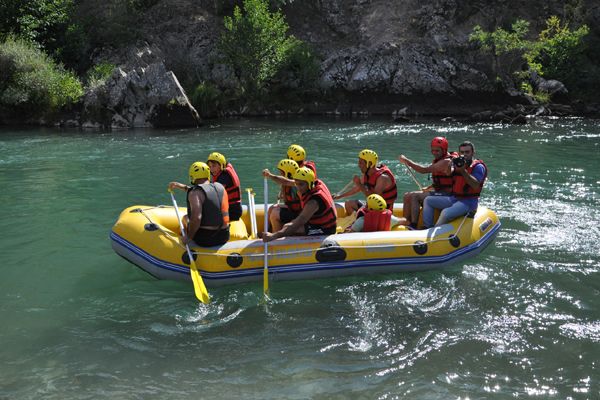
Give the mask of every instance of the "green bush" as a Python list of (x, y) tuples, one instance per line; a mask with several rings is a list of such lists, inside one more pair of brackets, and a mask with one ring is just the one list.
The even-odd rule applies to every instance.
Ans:
[[(512, 26), (510, 32), (498, 27), (494, 32), (486, 32), (479, 26), (475, 26), (470, 36), (470, 40), (478, 43), (484, 51), (491, 52), (494, 57), (496, 72), (500, 71), (499, 56), (511, 52), (517, 52), (526, 63), (529, 71), (520, 71), (513, 65), (509, 65), (506, 72), (514, 74), (519, 80), (525, 80), (529, 78), (531, 70), (550, 78), (561, 80), (568, 85), (576, 81), (580, 68), (584, 46), (583, 38), (589, 33), (589, 28), (585, 25), (572, 32), (566, 24), (562, 25), (558, 17), (553, 16), (546, 20), (546, 28), (540, 32), (536, 40), (530, 40), (526, 39), (529, 29), (529, 22), (522, 20), (517, 20)], [(547, 94), (540, 94), (544, 99)]]
[(86, 75), (86, 79), (87, 87), (91, 88), (96, 87), (103, 84), (111, 75), (116, 66), (114, 64), (103, 62), (96, 65), (89, 69)]
[(64, 69), (60, 64), (56, 64), (53, 60), (31, 43), (21, 39), (9, 38), (4, 43), (0, 44), (0, 74), (3, 78), (0, 84), (0, 107), (3, 111), (17, 113), (24, 117), (42, 116), (54, 113), (60, 109), (77, 101), (84, 93), (80, 82), (74, 74)]
[(223, 99), (223, 93), (217, 88), (209, 83), (202, 82), (195, 87), (190, 97), (191, 103), (202, 117), (216, 117), (222, 105)]
[(251, 99), (256, 99), (262, 95), (269, 82), (278, 72), (286, 62), (292, 50), (299, 40), (287, 34), (289, 28), (280, 12), (270, 13), (267, 0), (243, 0), (243, 12), (237, 5), (234, 9), (233, 16), (224, 17), (225, 30), (220, 39), (219, 46), (224, 58), (224, 62), (232, 68), (241, 85), (242, 95)]

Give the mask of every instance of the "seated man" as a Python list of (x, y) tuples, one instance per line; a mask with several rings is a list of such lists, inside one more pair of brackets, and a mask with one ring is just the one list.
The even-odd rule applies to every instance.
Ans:
[[(187, 187), (187, 225), (186, 234), (188, 241), (192, 240), (200, 246), (208, 247), (225, 244), (229, 239), (229, 217), (228, 210), (229, 204), (227, 194), (224, 187), (219, 183), (209, 183), (210, 170), (207, 164), (200, 162), (194, 162), (189, 169), (190, 180), (193, 186)], [(176, 188), (182, 189), (180, 183), (176, 182), (169, 182), (169, 190)]]
[(320, 180), (316, 179), (312, 170), (306, 167), (302, 167), (297, 170), (294, 175), (295, 184), (301, 197), (302, 212), (292, 221), (284, 225), (281, 230), (273, 233), (267, 232), (262, 233), (263, 241), (268, 242), (284, 236), (297, 235), (304, 235), (308, 236), (317, 235), (327, 235), (336, 233), (336, 224), (337, 216), (334, 202), (326, 185)]
[(416, 229), (418, 224), (420, 208), (427, 196), (432, 195), (437, 195), (446, 196), (451, 194), (453, 181), (451, 176), (452, 156), (448, 151), (448, 141), (443, 137), (435, 137), (431, 142), (431, 152), (434, 157), (432, 163), (428, 166), (418, 164), (409, 159), (402, 154), (398, 158), (400, 162), (420, 173), (430, 173), (433, 181), (432, 185), (422, 189), (422, 190), (405, 193), (403, 199), (403, 217), (407, 220), (402, 224), (408, 224), (411, 228)]
[(268, 212), (269, 220), (271, 224), (272, 231), (276, 232), (280, 230), (282, 225), (292, 221), (299, 215), (302, 209), (299, 195), (293, 178), (294, 174), (299, 167), (295, 161), (290, 159), (284, 159), (279, 162), (277, 167), (281, 175), (274, 175), (267, 169), (263, 170), (263, 176), (271, 179), (281, 185), (280, 198), (284, 200), (284, 205), (276, 204), (270, 207)]
[(226, 189), (229, 199), (229, 204), (230, 220), (235, 221), (239, 220), (242, 214), (241, 194), (240, 181), (236, 172), (232, 164), (228, 162), (223, 154), (217, 152), (213, 152), (208, 157), (207, 163), (210, 169), (212, 177), (212, 181), (221, 183)]
[[(394, 203), (397, 197), (397, 189), (394, 175), (388, 167), (382, 164), (377, 166), (378, 158), (377, 152), (367, 149), (363, 149), (358, 156), (358, 167), (363, 174), (362, 179), (355, 175), (353, 179), (354, 183), (354, 187), (347, 191), (336, 195), (334, 199), (339, 199), (351, 196), (357, 193), (361, 192), (366, 196), (373, 194), (378, 194), (384, 198), (386, 202), (387, 209), (393, 210)], [(363, 202), (356, 200), (349, 200), (345, 202), (346, 215), (348, 215), (364, 206)]]
[(373, 194), (367, 197), (367, 206), (358, 210), (356, 221), (348, 228), (347, 232), (364, 232), (389, 231), (391, 227), (400, 224), (401, 219), (393, 215), (391, 210), (387, 209), (385, 200), (379, 195)]
[(461, 156), (452, 160), (454, 169), (453, 174), (453, 182), (452, 195), (448, 196), (429, 196), (424, 200), (423, 217), (425, 228), (429, 228), (433, 226), (434, 214), (434, 209), (438, 209), (442, 210), (439, 218), (435, 226), (439, 226), (468, 213), (472, 211), (476, 211), (478, 206), (478, 200), (488, 173), (487, 167), (482, 160), (477, 159), (473, 159), (475, 152), (474, 146), (470, 141), (465, 141), (459, 147), (459, 152)]
[(306, 152), (302, 146), (295, 144), (293, 144), (288, 147), (287, 151), (287, 155), (288, 159), (294, 160), (298, 165), (299, 169), (300, 168), (305, 166), (309, 168), (314, 172), (315, 178), (317, 177), (316, 165), (314, 161), (310, 160), (306, 160)]

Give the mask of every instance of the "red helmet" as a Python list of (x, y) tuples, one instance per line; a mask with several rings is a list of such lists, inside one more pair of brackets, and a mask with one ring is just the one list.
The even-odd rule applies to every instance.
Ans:
[(440, 147), (442, 150), (444, 154), (448, 152), (448, 142), (446, 138), (444, 137), (435, 137), (431, 142), (431, 147)]

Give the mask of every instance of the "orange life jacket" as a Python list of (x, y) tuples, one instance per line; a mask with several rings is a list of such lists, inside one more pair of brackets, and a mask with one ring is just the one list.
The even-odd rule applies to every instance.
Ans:
[(294, 187), (288, 186), (283, 186), (283, 191), (284, 201), (289, 210), (296, 213), (300, 213), (302, 209), (302, 205), (298, 193)]
[[(431, 176), (433, 184), (434, 191), (439, 192), (444, 192), (448, 193), (452, 192), (453, 182), (452, 172), (448, 175), (437, 173), (432, 173)], [(451, 159), (457, 156), (457, 153), (447, 153), (443, 156), (437, 159), (434, 159), (433, 164), (443, 159)]]
[(392, 211), (388, 209), (381, 211), (377, 211), (369, 210), (365, 207), (363, 207), (358, 210), (357, 215), (357, 219), (363, 216), (364, 220), (363, 231), (364, 232), (389, 231), (391, 226), (391, 221)]
[(227, 162), (226, 168), (221, 170), (218, 175), (213, 177), (213, 182), (219, 182), (219, 178), (223, 175), (224, 176), (226, 174), (230, 176), (233, 183), (229, 186), (225, 186), (228, 196), (229, 200), (229, 204), (232, 205), (237, 203), (241, 203), (241, 191), (239, 178), (235, 170), (231, 164)]
[(365, 173), (363, 181), (367, 188), (372, 190), (375, 186), (377, 180), (381, 175), (386, 174), (391, 178), (392, 184), (389, 188), (384, 189), (383, 193), (380, 194), (386, 202), (388, 210), (393, 210), (394, 203), (397, 197), (397, 190), (396, 181), (394, 175), (390, 169), (386, 165), (381, 164), (375, 168), (375, 173), (370, 176)]
[(471, 174), (475, 166), (480, 164), (484, 166), (485, 170), (483, 179), (478, 187), (474, 189), (469, 185), (461, 174), (457, 172), (453, 172), (453, 187), (452, 191), (454, 196), (462, 198), (472, 198), (479, 197), (483, 187), (485, 181), (487, 177), (488, 171), (487, 167), (482, 160), (476, 159), (465, 169), (467, 173)]
[(312, 216), (308, 222), (311, 225), (320, 227), (324, 229), (335, 227), (337, 218), (336, 210), (334, 202), (328, 188), (322, 181), (317, 179), (314, 188), (302, 195), (301, 196), (301, 203), (303, 208), (311, 199), (319, 197), (324, 205), (323, 210), (319, 210)]

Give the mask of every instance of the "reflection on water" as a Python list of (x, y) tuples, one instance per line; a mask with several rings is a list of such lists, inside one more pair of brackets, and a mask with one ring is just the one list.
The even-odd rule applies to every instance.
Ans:
[[(420, 123), (391, 124), (386, 121), (280, 120), (224, 121), (198, 130), (117, 132), (104, 134), (51, 131), (4, 132), (0, 139), (0, 194), (5, 213), (0, 223), (3, 234), (0, 317), (5, 322), (0, 330), (0, 398), (181, 398), (186, 397), (302, 399), (311, 398), (508, 398), (528, 396), (582, 399), (598, 398), (600, 323), (599, 232), (600, 128), (594, 120), (550, 119), (523, 126)], [(262, 187), (261, 169), (274, 167), (291, 142), (303, 144), (332, 191), (339, 190), (357, 173), (356, 156), (362, 148), (372, 148), (397, 173), (399, 192), (414, 190), (415, 183), (396, 159), (400, 153), (422, 163), (429, 162), (428, 141), (437, 134), (447, 135), (453, 148), (464, 139), (471, 140), (491, 170), (482, 202), (497, 212), (504, 224), (496, 241), (477, 258), (444, 271), (321, 280), (271, 283), (271, 301), (264, 302), (260, 285), (251, 284), (211, 289), (212, 304), (198, 305), (188, 284), (155, 280), (116, 256), (109, 247), (108, 233), (119, 212), (130, 204), (167, 204), (166, 184), (173, 179), (185, 181), (188, 163), (202, 159), (212, 151), (222, 151), (237, 168), (243, 187)], [(421, 175), (420, 183), (429, 184), (428, 176)]]

